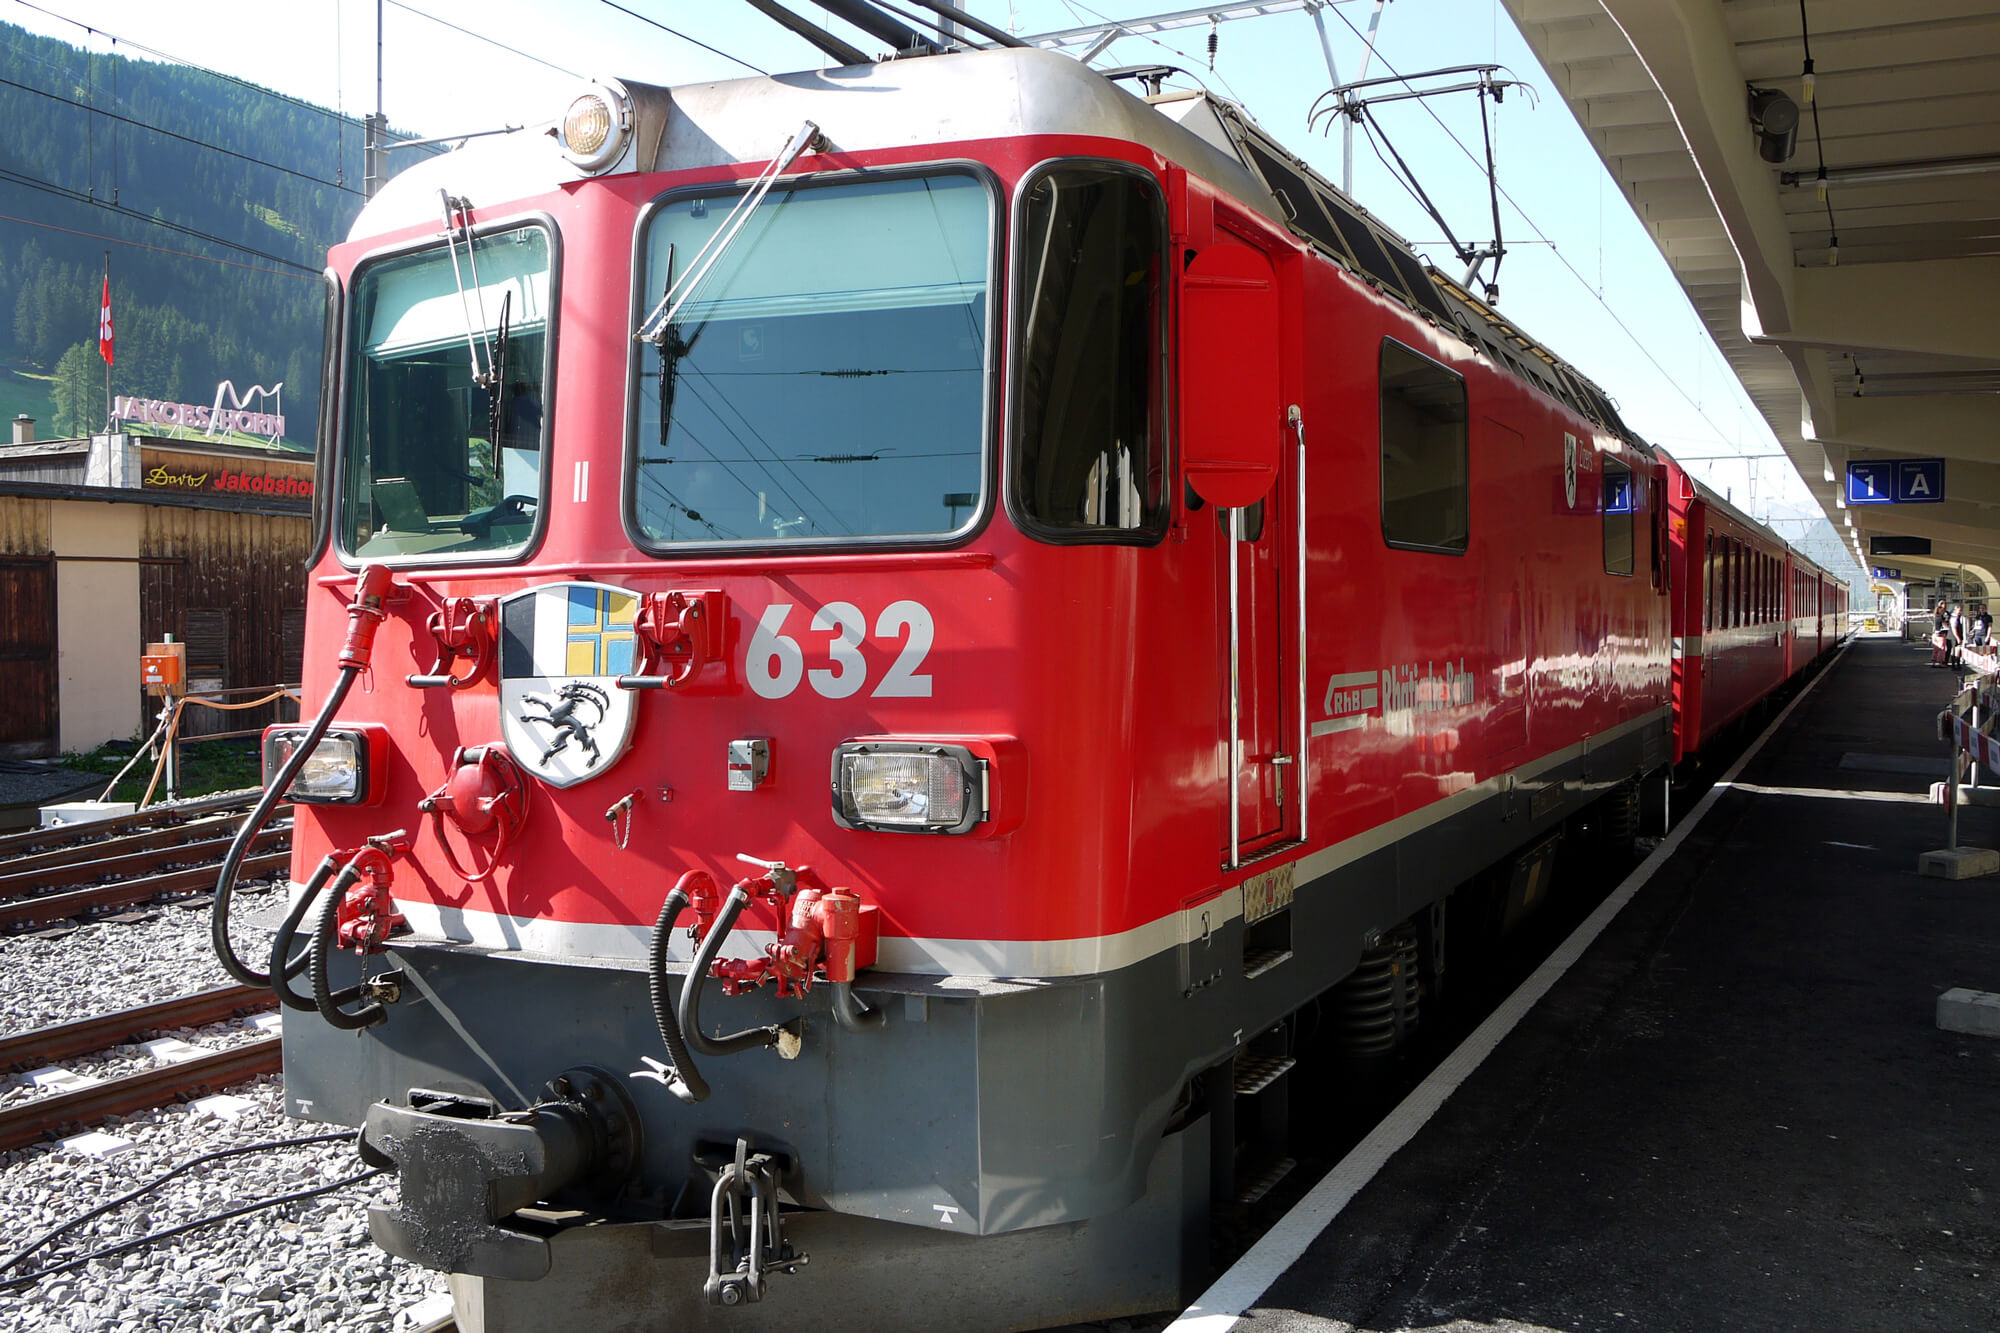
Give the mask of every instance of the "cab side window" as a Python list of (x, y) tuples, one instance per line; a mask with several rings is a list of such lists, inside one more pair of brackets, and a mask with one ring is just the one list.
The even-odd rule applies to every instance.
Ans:
[(1384, 339), (1381, 355), (1381, 415), (1380, 436), (1382, 529), (1390, 547), (1463, 554), (1467, 548), (1469, 529), (1469, 474), (1466, 389), (1463, 377), (1394, 340)]

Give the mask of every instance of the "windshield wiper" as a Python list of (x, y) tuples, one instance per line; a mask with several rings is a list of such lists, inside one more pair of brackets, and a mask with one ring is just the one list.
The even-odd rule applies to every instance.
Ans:
[(644, 319), (633, 338), (664, 346), (680, 312), (695, 296), (773, 186), (777, 177), (808, 149), (825, 152), (828, 146), (815, 121), (805, 120), (695, 256), (684, 281), (671, 281), (661, 302)]
[[(444, 233), (454, 272), (454, 280), (461, 304), (473, 382), (491, 392), (494, 385), (494, 354), (491, 333), (486, 323), (483, 306), (483, 290), (479, 285), (470, 220), (471, 205), (464, 199), (455, 199), (440, 188), (445, 228)], [(479, 305), (477, 324), (478, 340), (475, 340), (475, 323), (472, 310), (466, 305), (466, 289), (459, 262), (458, 241), (461, 231), (464, 238), (467, 265), (472, 274), (474, 296)], [(482, 367), (479, 342), (484, 342), (485, 360)]]
[(497, 339), (489, 361), (492, 384), (489, 388), (489, 441), (491, 446), (493, 475), (501, 493), (506, 493), (502, 480), (504, 464), (503, 433), (511, 405), (504, 395), (507, 379), (509, 355), (508, 345), (512, 290), (508, 289), (503, 295), (498, 324)]

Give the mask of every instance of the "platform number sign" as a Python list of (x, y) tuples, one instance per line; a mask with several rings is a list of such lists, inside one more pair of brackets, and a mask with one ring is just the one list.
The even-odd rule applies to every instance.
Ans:
[(1939, 459), (1851, 460), (1846, 467), (1846, 500), (1849, 505), (1937, 503), (1944, 499), (1944, 459)]

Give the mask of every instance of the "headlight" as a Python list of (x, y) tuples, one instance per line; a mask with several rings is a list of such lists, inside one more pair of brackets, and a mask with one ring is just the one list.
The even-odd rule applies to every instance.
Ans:
[[(311, 804), (375, 804), (381, 799), (382, 756), (386, 750), (386, 733), (376, 727), (333, 729), (322, 737), (293, 780), (287, 796), (294, 801)], [(263, 781), (268, 788), (304, 741), (309, 728), (297, 726), (267, 728), (263, 738)]]
[(565, 155), (578, 167), (589, 174), (604, 171), (623, 155), (632, 124), (631, 105), (623, 90), (612, 85), (593, 84), (571, 101), (560, 122), (560, 141)]
[(939, 833), (965, 833), (987, 817), (987, 763), (965, 746), (925, 741), (844, 742), (833, 752), (832, 815), (841, 826), (855, 829)]

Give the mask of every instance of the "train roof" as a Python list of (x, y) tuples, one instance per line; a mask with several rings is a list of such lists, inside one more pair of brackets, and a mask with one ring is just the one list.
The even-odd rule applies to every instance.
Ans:
[(1694, 498), (1699, 498), (1712, 508), (1720, 510), (1743, 526), (1767, 534), (1772, 542), (1790, 551), (1795, 561), (1811, 567), (1814, 571), (1831, 576), (1829, 571), (1767, 525), (1739, 509), (1712, 488), (1698, 480), (1691, 471), (1664, 449), (1656, 451), (1678, 473)]
[[(1002, 48), (663, 88), (623, 79), (640, 121), (623, 156), (603, 172), (687, 170), (768, 161), (805, 119), (817, 123), (838, 152), (1046, 134), (1098, 135), (1146, 146), (1244, 203), (1374, 288), (1486, 354), (1497, 367), (1543, 391), (1623, 441), (1646, 449), (1598, 386), (1482, 301), (1423, 261), (1406, 241), (1280, 144), (1238, 105), (1203, 91), (1138, 96), (1070, 57), (1034, 48)], [(356, 220), (350, 240), (442, 220), (439, 189), (474, 203), (538, 193), (587, 176), (563, 157), (549, 134), (526, 131), (470, 141), (460, 149), (416, 163), (387, 182)]]

